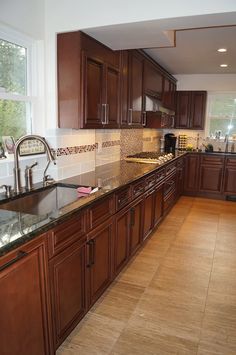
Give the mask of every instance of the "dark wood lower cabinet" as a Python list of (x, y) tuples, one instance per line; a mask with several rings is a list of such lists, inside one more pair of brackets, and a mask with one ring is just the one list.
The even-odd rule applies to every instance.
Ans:
[(159, 186), (158, 186), (155, 191), (153, 196), (154, 200), (154, 223), (153, 221), (154, 227), (161, 221), (161, 220), (163, 216), (163, 196), (164, 186), (163, 184)]
[(143, 239), (145, 240), (151, 232), (153, 228), (153, 213), (154, 201), (153, 201), (155, 190), (151, 190), (153, 191), (147, 193), (144, 198), (144, 202), (143, 219)]
[(13, 252), (1, 258), (0, 265), (0, 341), (1, 355), (24, 355), (28, 354), (41, 355), (48, 355), (52, 353), (49, 341), (51, 336), (50, 325), (50, 318), (51, 314), (48, 299), (48, 284), (45, 241), (44, 237), (38, 237), (37, 240), (27, 244)]
[(86, 297), (85, 278), (86, 260), (85, 261), (86, 254), (86, 238), (84, 237), (62, 252), (51, 260), (50, 265), (50, 270), (52, 291), (51, 293), (54, 318), (53, 316), (54, 324), (54, 348), (56, 349), (68, 335), (78, 322), (82, 318), (86, 311)]
[(200, 183), (199, 188), (200, 192), (222, 193), (222, 186), (223, 170), (223, 166), (206, 166), (204, 165), (200, 167)]
[(199, 155), (197, 154), (189, 154), (185, 159), (185, 170), (184, 193), (187, 194), (194, 194), (198, 192), (199, 186)]
[(112, 219), (110, 219), (104, 223), (91, 232), (88, 236), (87, 249), (87, 263), (88, 285), (88, 301), (90, 306), (98, 299), (110, 283), (112, 280), (112, 256), (113, 234), (113, 226)]
[(236, 195), (236, 159), (231, 157), (227, 157), (225, 163), (224, 184), (223, 182), (224, 195)]
[(130, 210), (130, 255), (134, 254), (140, 245), (142, 240), (142, 219), (143, 203), (142, 199), (140, 200), (134, 204)]
[(129, 249), (130, 227), (130, 209), (125, 209), (118, 213), (116, 217), (115, 224), (116, 231), (115, 232), (114, 253), (114, 270), (115, 274), (118, 274), (128, 260), (129, 254)]

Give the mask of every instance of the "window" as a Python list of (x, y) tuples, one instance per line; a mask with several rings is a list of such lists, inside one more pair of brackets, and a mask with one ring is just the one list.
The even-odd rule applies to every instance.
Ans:
[(31, 120), (32, 103), (30, 79), (30, 45), (20, 39), (8, 36), (0, 31), (0, 141), (2, 136), (12, 136), (16, 139), (25, 134), (31, 133), (32, 129), (32, 118)]
[(215, 137), (220, 130), (220, 136), (224, 136), (228, 133), (231, 137), (233, 133), (236, 134), (236, 92), (232, 92), (230, 93), (209, 93), (208, 98), (208, 109), (207, 118), (208, 128), (208, 132), (210, 136)]

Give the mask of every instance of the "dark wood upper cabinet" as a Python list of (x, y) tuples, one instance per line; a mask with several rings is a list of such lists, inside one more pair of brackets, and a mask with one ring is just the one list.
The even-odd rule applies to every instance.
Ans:
[(1, 258), (0, 265), (1, 269), (0, 276), (0, 286), (1, 290), (0, 295), (1, 308), (0, 325), (1, 330), (0, 334), (1, 348), (1, 355), (7, 355), (23, 354), (46, 355), (53, 354), (52, 348), (49, 344), (49, 338), (51, 334), (50, 319), (51, 315), (48, 288), (48, 279), (46, 257), (46, 247), (45, 238), (42, 236)]
[(171, 79), (167, 76), (164, 76), (163, 81), (163, 88), (162, 103), (164, 107), (169, 109), (170, 110), (175, 111), (176, 109), (176, 83)]
[(128, 125), (135, 127), (142, 127), (144, 123), (143, 110), (143, 64), (144, 60), (141, 54), (136, 51), (130, 51), (129, 54), (128, 80), (128, 88), (129, 92), (128, 103)]
[(120, 51), (115, 52), (111, 50), (82, 32), (74, 32), (70, 33), (58, 34), (57, 39), (58, 83), (58, 105), (59, 127), (62, 128), (116, 128), (119, 126), (120, 114)]
[(144, 63), (144, 76), (143, 74), (144, 80), (144, 94), (152, 96), (160, 100), (162, 99), (163, 83), (163, 76), (162, 72), (158, 69), (158, 67), (154, 65), (155, 64), (147, 60), (145, 60)]
[(206, 91), (176, 91), (176, 115), (175, 126), (176, 128), (191, 129), (201, 130), (204, 129), (205, 121), (205, 117), (206, 101), (207, 95)]

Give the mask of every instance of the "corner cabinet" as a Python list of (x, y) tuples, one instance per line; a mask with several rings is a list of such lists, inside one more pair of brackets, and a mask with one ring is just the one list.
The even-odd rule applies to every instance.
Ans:
[(53, 354), (50, 344), (50, 336), (51, 332), (50, 321), (51, 312), (49, 304), (48, 282), (46, 245), (45, 236), (42, 236), (1, 258), (0, 265), (0, 301), (1, 307), (0, 326), (1, 330), (0, 334), (1, 350), (1, 355), (23, 355), (27, 354), (42, 355), (46, 355)]
[(176, 113), (175, 128), (185, 129), (200, 130), (204, 130), (205, 120), (205, 113), (206, 107), (207, 91), (176, 91)]

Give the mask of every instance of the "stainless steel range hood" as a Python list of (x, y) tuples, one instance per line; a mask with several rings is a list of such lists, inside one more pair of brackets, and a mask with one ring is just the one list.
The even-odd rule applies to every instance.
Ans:
[(163, 106), (161, 102), (157, 99), (153, 97), (146, 95), (145, 98), (145, 106), (147, 125), (150, 128), (174, 128), (174, 118), (175, 112), (164, 107)]

